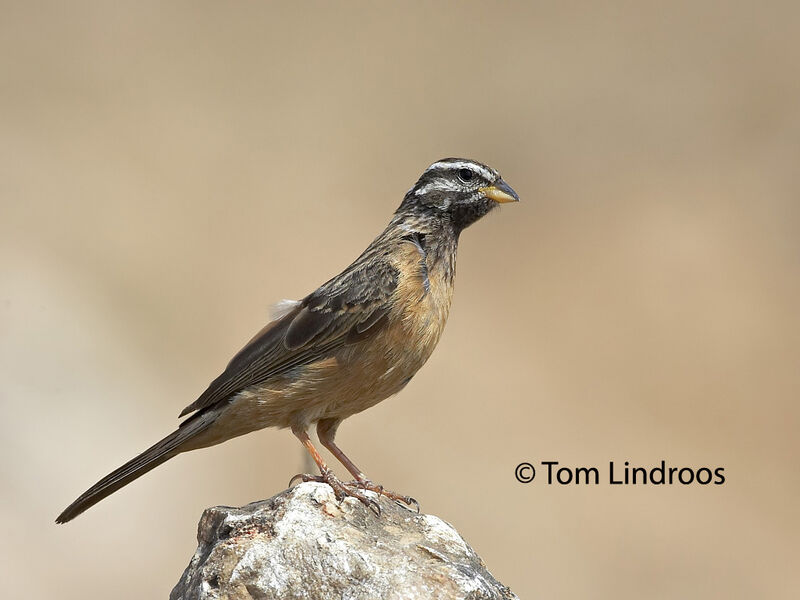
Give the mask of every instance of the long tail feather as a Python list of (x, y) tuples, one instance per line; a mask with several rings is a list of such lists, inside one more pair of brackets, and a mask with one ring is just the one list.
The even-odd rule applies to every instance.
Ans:
[(56, 523), (65, 523), (73, 519), (101, 500), (183, 451), (181, 447), (189, 440), (205, 429), (211, 424), (212, 420), (203, 417), (207, 415), (198, 415), (199, 418), (192, 419), (182, 424), (180, 428), (100, 480), (80, 496), (57, 517)]

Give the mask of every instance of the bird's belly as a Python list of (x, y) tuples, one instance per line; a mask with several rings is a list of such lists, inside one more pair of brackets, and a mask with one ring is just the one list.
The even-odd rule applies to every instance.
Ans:
[(343, 419), (369, 408), (401, 390), (429, 358), (439, 339), (446, 315), (436, 311), (420, 310), (412, 315), (406, 314), (404, 319), (394, 319), (377, 334), (356, 344), (345, 346), (329, 358), (296, 368), (266, 383), (248, 388), (234, 398), (231, 407), (249, 421), (251, 430), (268, 426), (305, 428), (323, 418)]
[[(429, 357), (432, 350), (409, 343), (408, 337), (399, 342), (381, 333), (382, 339), (373, 338), (365, 343), (344, 348), (333, 357), (298, 369), (286, 387), (280, 393), (278, 402), (285, 409), (284, 420), (279, 426), (299, 425), (304, 427), (323, 418), (343, 419), (362, 411), (395, 394), (403, 388)], [(276, 398), (272, 397), (265, 404), (274, 406)]]

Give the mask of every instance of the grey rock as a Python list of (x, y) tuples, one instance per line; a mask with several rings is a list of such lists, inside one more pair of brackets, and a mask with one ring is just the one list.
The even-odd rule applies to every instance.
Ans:
[(451, 526), (435, 516), (416, 513), (384, 498), (379, 499), (382, 513), (379, 517), (351, 497), (339, 503), (328, 485), (310, 482), (301, 484), (270, 499), (238, 508), (216, 507), (205, 510), (198, 527), (198, 548), (171, 595), (171, 600), (334, 599), (445, 599), (496, 600), (516, 599), (515, 595), (491, 575), (480, 558)]

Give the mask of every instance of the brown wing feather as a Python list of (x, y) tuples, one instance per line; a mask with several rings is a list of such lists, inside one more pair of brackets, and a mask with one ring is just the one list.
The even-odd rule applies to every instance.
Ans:
[(342, 273), (302, 300), (298, 306), (286, 315), (269, 324), (241, 350), (232, 359), (223, 373), (214, 380), (198, 399), (183, 410), (180, 416), (205, 409), (252, 385), (260, 383), (296, 367), (326, 358), (342, 346), (362, 340), (378, 331), (385, 323), (398, 278), (397, 270), (384, 260), (370, 253), (371, 246), (362, 256)]

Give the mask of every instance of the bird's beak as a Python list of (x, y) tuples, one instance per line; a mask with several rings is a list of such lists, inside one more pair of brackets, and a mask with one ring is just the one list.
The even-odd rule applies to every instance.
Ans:
[(519, 197), (515, 191), (504, 181), (502, 179), (498, 179), (493, 185), (478, 189), (488, 198), (498, 203), (519, 202)]

